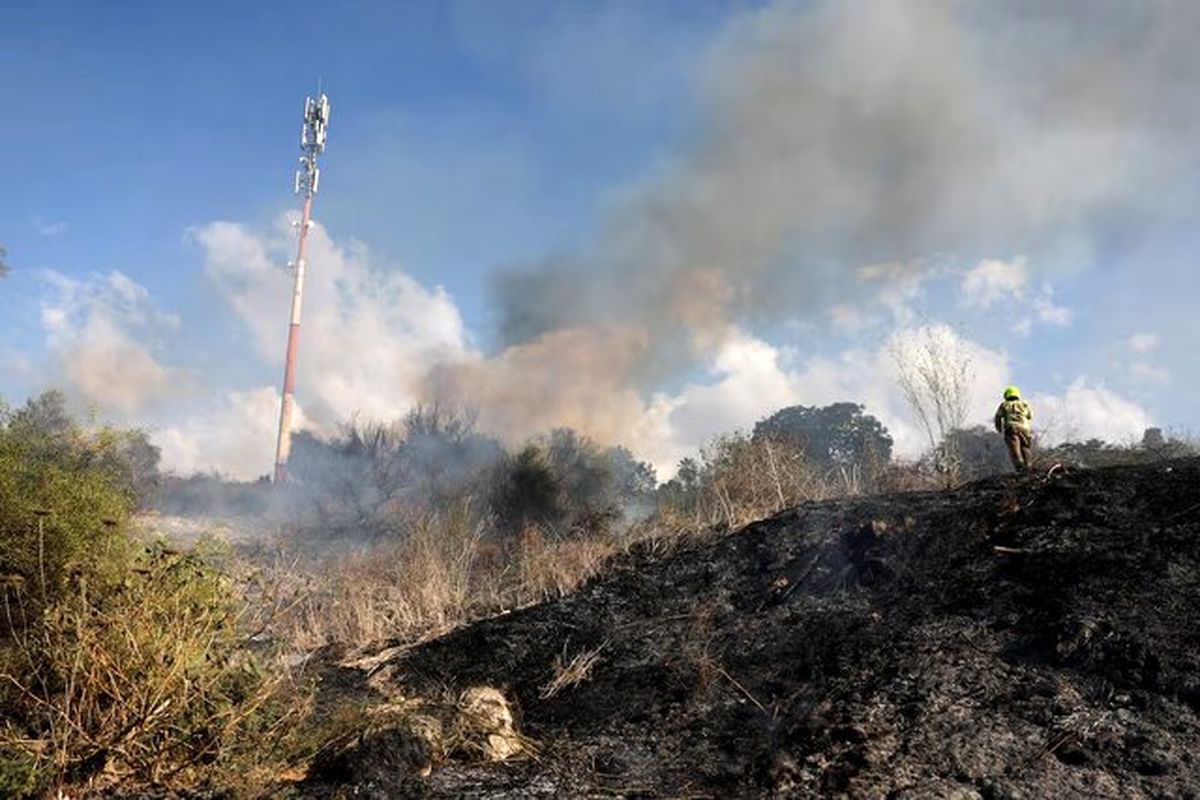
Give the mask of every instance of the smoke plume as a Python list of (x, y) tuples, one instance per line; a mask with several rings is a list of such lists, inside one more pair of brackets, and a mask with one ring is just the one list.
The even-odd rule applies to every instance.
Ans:
[(691, 371), (748, 328), (794, 318), (819, 320), (832, 308), (845, 320), (871, 306), (886, 305), (937, 268), (963, 268), (999, 254), (1028, 253), (1030, 269), (1087, 269), (1087, 253), (1103, 237), (1109, 250), (1138, 235), (1146, 219), (1182, 209), (1184, 165), (1196, 166), (1196, 111), (1190, 96), (1200, 74), (1196, 42), (1200, 7), (1184, 2), (1074, 4), (1069, 2), (981, 4), (944, 0), (855, 2), (777, 3), (734, 24), (711, 54), (706, 85), (707, 130), (691, 152), (651, 182), (634, 189), (612, 215), (592, 247), (576, 257), (510, 271), (496, 280), (502, 348), (493, 356), (434, 370), (426, 392), (457, 391), (482, 402), (491, 423), (511, 431), (570, 423), (593, 435), (631, 437), (642, 415), (629, 412), (648, 388)]

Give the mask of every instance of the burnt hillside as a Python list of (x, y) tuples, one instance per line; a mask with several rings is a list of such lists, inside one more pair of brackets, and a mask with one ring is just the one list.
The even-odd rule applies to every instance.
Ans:
[[(663, 553), (635, 552), (616, 569), (566, 598), (470, 626), (419, 648), (382, 652), (359, 668), (363, 688), (395, 699), (481, 684), (500, 687), (519, 709), (519, 727), (538, 745), (539, 755), (478, 767), (450, 761), (425, 777), (351, 772), (337, 782), (360, 796), (604, 797), (1197, 797), (1200, 782), (1200, 459), (1149, 466), (1080, 470), (986, 480), (956, 490), (807, 504), (718, 539)], [(583, 679), (551, 691), (556, 667), (589, 652), (598, 658)], [(315, 795), (333, 787), (312, 783)]]

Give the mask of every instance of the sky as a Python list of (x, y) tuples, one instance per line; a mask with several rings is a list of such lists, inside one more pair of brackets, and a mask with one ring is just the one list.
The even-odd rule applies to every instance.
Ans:
[(353, 416), (391, 420), (430, 400), (473, 407), (483, 427), (513, 442), (561, 424), (633, 450), (665, 475), (709, 439), (794, 403), (862, 402), (891, 429), (901, 454), (916, 455), (925, 443), (896, 385), (896, 359), (936, 340), (971, 358), (970, 421), (987, 424), (1004, 384), (1020, 384), (1046, 437), (1137, 440), (1146, 426), (1195, 431), (1196, 233), (1200, 122), (1192, 94), (1200, 73), (1200, 12), (1187, 2), (1096, 2), (1083, 17), (1073, 2), (986, 5), (950, 0), (866, 0), (854, 3), (731, 0), (269, 3), (97, 3), (9, 0), (0, 6), (0, 102), (6, 122), (0, 158), (0, 238), (12, 272), (0, 281), (0, 397), (12, 404), (54, 386), (94, 418), (146, 427), (173, 471), (216, 470), (241, 479), (268, 473), (273, 455), (298, 201), (291, 193), (303, 98), (321, 85), (333, 106), (315, 218), (300, 349), (297, 425), (328, 435)]

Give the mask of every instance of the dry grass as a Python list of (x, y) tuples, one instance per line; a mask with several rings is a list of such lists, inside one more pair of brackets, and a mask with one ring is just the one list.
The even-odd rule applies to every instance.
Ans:
[(393, 524), (394, 537), (347, 553), (321, 558), (257, 558), (253, 593), (267, 631), (293, 651), (304, 652), (333, 643), (361, 645), (373, 641), (415, 642), (432, 638), (477, 619), (565, 595), (605, 569), (611, 558), (637, 544), (644, 551), (666, 554), (684, 542), (743, 525), (804, 501), (860, 492), (856, 473), (819, 474), (796, 448), (763, 439), (734, 436), (717, 439), (705, 453), (705, 478), (693, 498), (683, 505), (661, 504), (654, 516), (619, 534), (575, 532), (567, 538), (556, 537), (534, 524), (514, 536), (502, 540), (493, 521), (477, 512), (468, 497), (440, 513), (414, 512)]
[(30, 604), (13, 590), (4, 591), (4, 645), (0, 676), (8, 696), (7, 708), (27, 721), (20, 728), (11, 719), (0, 735), (0, 748), (32, 763), (43, 785), (102, 787), (118, 783), (190, 784), (217, 770), (236, 769), (243, 774), (276, 769), (272, 753), (292, 724), (306, 714), (308, 696), (283, 666), (248, 646), (241, 632), (244, 607), (229, 593), (226, 578), (197, 556), (156, 549), (134, 564), (122, 584), (102, 590), (80, 578), (72, 594), (46, 608), (37, 619), (25, 613)]
[(264, 626), (296, 651), (307, 651), (333, 642), (356, 643), (391, 638), (423, 638), (451, 628), (474, 615), (478, 608), (495, 605), (493, 587), (475, 570), (480, 548), (480, 529), (463, 520), (431, 517), (412, 529), (410, 536), (321, 561), (304, 561), (276, 556), (270, 563), (260, 564), (255, 591), (264, 610)]
[(464, 510), (446, 515), (429, 514), (413, 520), (406, 535), (352, 552), (319, 560), (290, 558), (277, 554), (254, 565), (253, 593), (262, 619), (261, 627), (296, 652), (306, 652), (331, 643), (361, 644), (381, 640), (419, 641), (434, 637), (470, 621), (565, 594), (596, 574), (619, 548), (609, 537), (587, 537), (555, 541), (532, 529), (505, 547), (488, 540), (489, 524)]
[(562, 654), (556, 657), (553, 667), (553, 677), (540, 690), (539, 695), (543, 700), (550, 699), (566, 689), (572, 688), (590, 679), (592, 671), (600, 661), (601, 653), (608, 643), (607, 641), (594, 648), (585, 650), (568, 659), (565, 645)]
[(602, 570), (606, 562), (621, 549), (608, 537), (571, 539), (563, 541), (549, 541), (536, 534), (524, 537), (517, 552), (517, 581), (509, 593), (516, 600), (515, 605), (521, 606), (553, 597), (565, 595)]

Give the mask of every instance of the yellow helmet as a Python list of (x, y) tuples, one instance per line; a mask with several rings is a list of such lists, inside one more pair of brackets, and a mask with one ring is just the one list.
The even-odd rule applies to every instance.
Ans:
[(1006, 400), (1013, 400), (1020, 399), (1020, 391), (1015, 385), (1010, 385), (1005, 388), (1003, 395)]

